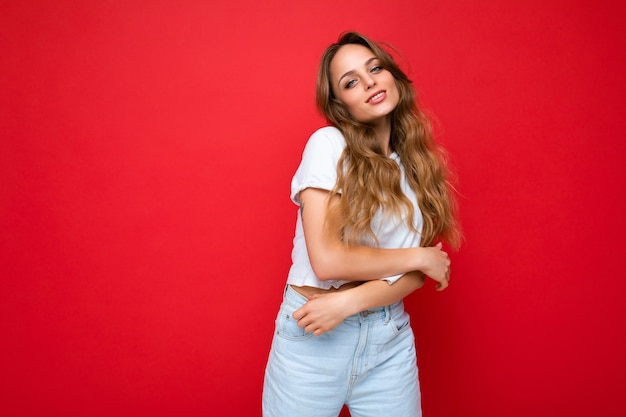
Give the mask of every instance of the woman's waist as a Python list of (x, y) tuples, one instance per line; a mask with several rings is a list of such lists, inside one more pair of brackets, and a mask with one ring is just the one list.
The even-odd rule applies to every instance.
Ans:
[(314, 295), (319, 294), (326, 294), (335, 292), (344, 291), (349, 289), (354, 288), (364, 283), (363, 281), (352, 281), (344, 284), (336, 288), (334, 287), (327, 289), (310, 286), (298, 286), (293, 284), (289, 284), (292, 289), (301, 295), (309, 299)]

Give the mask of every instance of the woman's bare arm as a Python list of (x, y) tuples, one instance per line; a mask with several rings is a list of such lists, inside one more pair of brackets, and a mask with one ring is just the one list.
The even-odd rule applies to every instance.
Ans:
[(293, 313), (293, 317), (298, 321), (298, 325), (308, 332), (312, 332), (318, 336), (333, 329), (349, 316), (365, 310), (395, 303), (424, 285), (425, 275), (418, 271), (414, 271), (404, 275), (391, 286), (386, 280), (373, 280), (348, 290), (313, 296), (306, 304)]
[[(334, 228), (332, 223), (337, 221), (329, 217), (328, 212), (329, 204), (337, 204), (339, 197), (327, 191), (313, 188), (308, 188), (300, 192), (301, 214), (307, 250), (313, 271), (320, 280), (338, 280), (361, 281), (377, 280), (381, 278), (406, 273), (412, 271), (420, 271), (435, 280), (441, 285), (445, 285), (450, 263), (448, 256), (440, 247), (425, 247), (393, 249), (386, 249), (364, 246), (346, 246), (342, 241), (338, 228)], [(329, 230), (338, 230), (331, 234)], [(330, 221), (330, 227), (325, 223)]]

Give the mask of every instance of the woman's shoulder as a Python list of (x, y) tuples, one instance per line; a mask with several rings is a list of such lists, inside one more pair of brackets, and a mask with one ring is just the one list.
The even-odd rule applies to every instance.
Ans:
[(329, 126), (324, 126), (317, 129), (313, 134), (313, 136), (318, 135), (322, 135), (330, 137), (335, 137), (343, 139), (343, 135), (341, 132), (338, 128), (334, 126), (328, 125)]
[(318, 129), (311, 135), (307, 143), (307, 147), (329, 147), (342, 150), (346, 145), (345, 139), (343, 135), (340, 130), (333, 126), (326, 126)]

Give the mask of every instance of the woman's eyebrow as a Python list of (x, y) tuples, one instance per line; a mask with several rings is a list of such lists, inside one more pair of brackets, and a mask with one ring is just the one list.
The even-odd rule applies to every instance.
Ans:
[[(337, 84), (339, 87), (339, 85), (344, 77), (354, 74), (357, 71), (353, 70), (350, 70), (343, 74), (339, 79)], [(378, 58), (374, 56), (365, 61), (364, 66), (368, 66), (371, 62), (378, 59)]]

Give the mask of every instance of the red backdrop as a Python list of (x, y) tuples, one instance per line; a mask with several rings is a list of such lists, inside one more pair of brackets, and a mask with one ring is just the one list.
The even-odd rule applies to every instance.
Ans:
[(626, 228), (624, 219), (625, 43), (623, 2), (571, 1), (328, 1), (309, 2), (240, 0), (231, 2), (181, 1), (32, 1), (0, 3), (0, 217), (0, 414), (10, 416), (259, 415), (263, 372), (288, 266), (296, 209), (288, 199), (290, 179), (309, 134), (323, 123), (313, 105), (315, 74), (320, 52), (344, 30), (355, 29), (396, 46), (427, 107), (438, 117), (440, 137), (458, 170), (466, 244), (453, 258), (452, 286), (442, 294), (428, 286), (407, 299), (417, 338), (425, 416), (625, 416), (625, 284), (622, 261)]

